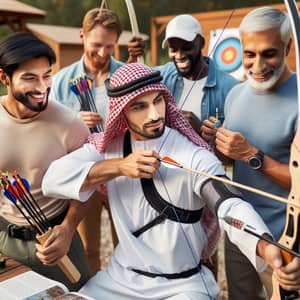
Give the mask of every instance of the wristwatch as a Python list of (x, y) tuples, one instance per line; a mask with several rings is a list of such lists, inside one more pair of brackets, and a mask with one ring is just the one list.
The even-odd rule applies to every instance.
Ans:
[(261, 169), (263, 165), (264, 153), (260, 149), (255, 155), (249, 158), (248, 163), (248, 164), (252, 169), (257, 170)]

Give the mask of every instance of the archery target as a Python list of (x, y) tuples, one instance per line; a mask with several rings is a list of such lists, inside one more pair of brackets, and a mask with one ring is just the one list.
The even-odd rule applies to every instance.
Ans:
[(228, 29), (224, 30), (218, 29), (211, 32), (209, 48), (209, 56), (213, 59), (215, 63), (218, 68), (240, 80), (242, 79), (244, 74), (242, 64), (242, 52), (239, 34), (237, 29)]

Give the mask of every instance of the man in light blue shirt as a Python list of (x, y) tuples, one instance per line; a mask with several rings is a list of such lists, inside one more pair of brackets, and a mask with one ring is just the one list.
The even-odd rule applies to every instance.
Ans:
[[(232, 89), (226, 98), (224, 128), (219, 128), (216, 135), (216, 148), (224, 155), (233, 160), (233, 180), (282, 197), (287, 199), (291, 183), (291, 176), (289, 170), (290, 148), (296, 131), (298, 114), (296, 74), (291, 71), (287, 65), (285, 59), (289, 52), (291, 43), (291, 28), (288, 15), (278, 9), (267, 7), (262, 7), (250, 12), (243, 20), (240, 26), (240, 32), (243, 51), (243, 65), (248, 80)], [(263, 273), (259, 276), (249, 263), (248, 258), (241, 253), (227, 238), (225, 244), (225, 259), (229, 299), (236, 300), (242, 299), (247, 300), (269, 299), (272, 294), (272, 270)], [(279, 240), (283, 232), (286, 218), (286, 205), (268, 198), (243, 190), (244, 200), (250, 203), (263, 219), (271, 231), (275, 240)], [(263, 286), (268, 294), (264, 296)], [(291, 297), (283, 299), (297, 299)]]

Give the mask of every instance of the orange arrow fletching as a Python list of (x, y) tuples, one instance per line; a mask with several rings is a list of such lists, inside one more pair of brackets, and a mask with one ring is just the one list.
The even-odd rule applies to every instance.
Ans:
[(179, 163), (167, 156), (166, 156), (162, 158), (161, 161), (172, 165), (177, 167), (182, 168), (182, 164), (181, 166)]

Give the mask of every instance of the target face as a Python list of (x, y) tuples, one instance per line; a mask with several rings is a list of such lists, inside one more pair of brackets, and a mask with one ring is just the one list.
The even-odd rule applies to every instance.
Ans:
[(216, 47), (213, 57), (213, 58), (218, 68), (226, 72), (231, 73), (239, 69), (242, 63), (242, 54), (241, 45), (239, 39), (233, 37), (222, 40)]
[(239, 32), (237, 28), (228, 28), (224, 30), (222, 29), (215, 29), (210, 32), (210, 39), (208, 51), (208, 55), (214, 62), (217, 68), (223, 71), (228, 73), (232, 76), (239, 80), (243, 80), (244, 76), (244, 70), (242, 64), (242, 50), (241, 43), (239, 37)]

